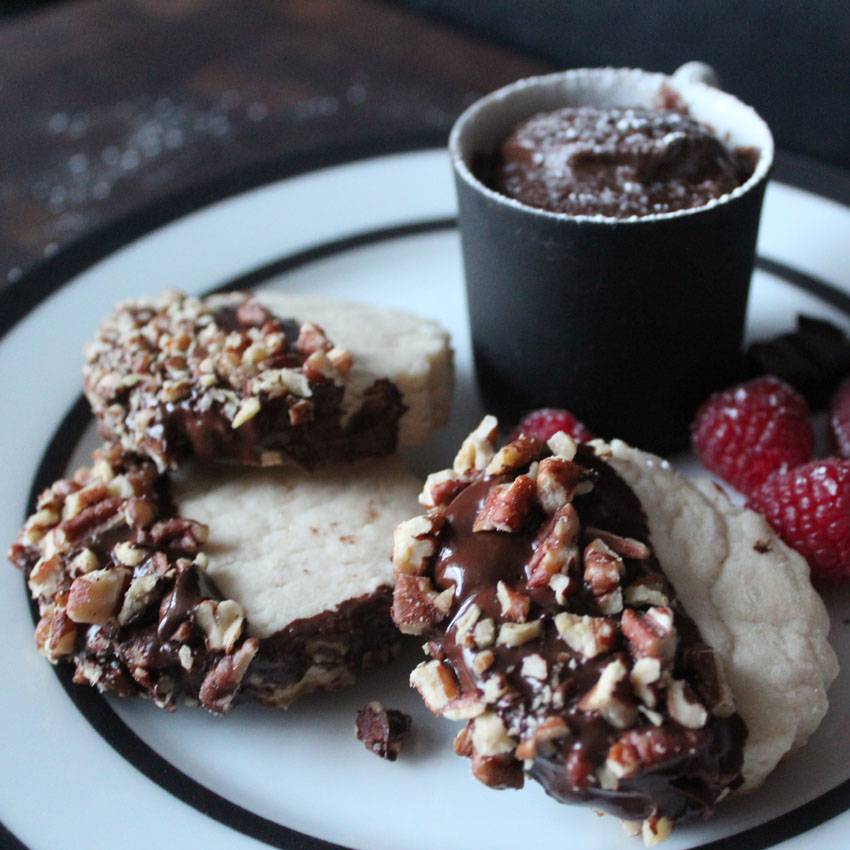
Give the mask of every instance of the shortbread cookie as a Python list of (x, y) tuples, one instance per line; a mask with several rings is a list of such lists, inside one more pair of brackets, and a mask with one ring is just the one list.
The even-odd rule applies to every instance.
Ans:
[(384, 376), (399, 390), (406, 409), (399, 424), (398, 442), (400, 447), (420, 445), (447, 422), (451, 403), (453, 384), (453, 362), (449, 336), (437, 323), (404, 311), (326, 298), (290, 294), (283, 290), (264, 290), (257, 293), (257, 298), (277, 315), (292, 316), (317, 322), (337, 344), (352, 353), (353, 367), (346, 377), (346, 394), (343, 400), (343, 409), (349, 415), (356, 411), (363, 396), (378, 376)]
[(820, 596), (812, 589), (807, 562), (776, 535), (761, 515), (731, 503), (724, 491), (709, 481), (690, 481), (661, 459), (614, 440), (607, 461), (629, 485), (641, 501), (648, 520), (655, 553), (704, 638), (720, 654), (739, 712), (749, 726), (744, 761), (744, 791), (758, 786), (787, 753), (803, 745), (819, 725), (828, 708), (827, 689), (838, 673), (836, 656), (828, 642), (829, 620)]
[[(400, 420), (409, 410), (405, 439), (421, 440), (429, 435), (431, 422), (420, 408), (428, 400), (437, 411), (432, 423), (441, 421), (440, 405), (411, 391), (407, 400), (382, 364), (407, 364), (400, 352), (408, 348), (417, 353), (410, 366), (427, 365), (411, 379), (417, 387), (451, 379), (444, 368), (430, 370), (427, 363), (441, 363), (449, 356), (447, 340), (428, 322), (407, 316), (407, 325), (399, 325), (398, 315), (374, 309), (360, 330), (366, 362), (355, 369), (351, 351), (332, 343), (313, 319), (274, 315), (247, 292), (200, 299), (169, 291), (158, 298), (123, 303), (102, 324), (94, 341), (87, 348), (83, 384), (103, 436), (127, 450), (150, 456), (162, 471), (191, 456), (265, 466), (295, 462), (309, 468), (319, 463), (389, 454), (399, 445)], [(409, 377), (402, 367), (394, 370), (398, 381)], [(450, 384), (433, 397), (450, 397)], [(420, 321), (428, 332), (414, 333)]]
[(202, 546), (208, 530), (201, 524), (174, 515), (164, 483), (150, 460), (122, 457), (119, 448), (95, 452), (93, 467), (80, 470), (72, 479), (58, 481), (40, 495), (35, 513), (30, 517), (9, 554), (12, 561), (26, 572), (32, 596), (38, 601), (40, 617), (36, 630), (36, 644), (51, 663), (70, 662), (75, 665), (74, 681), (125, 696), (149, 696), (158, 706), (171, 709), (180, 698), (198, 702), (214, 713), (227, 711), (238, 693), (245, 673), (257, 653), (258, 641), (244, 636), (244, 611), (234, 600), (223, 599), (206, 577)]
[(783, 545), (762, 519), (672, 472), (663, 462), (618, 443), (579, 445), (561, 432), (545, 445), (525, 435), (495, 452), (496, 421), (488, 416), (462, 446), (452, 469), (429, 476), (420, 499), (429, 512), (399, 525), (393, 546), (396, 577), (393, 616), (401, 631), (423, 636), (430, 659), (415, 669), (410, 679), (433, 712), (468, 723), (456, 740), (456, 751), (472, 757), (474, 775), (493, 787), (520, 787), (528, 774), (560, 801), (584, 801), (634, 822), (649, 844), (662, 839), (677, 820), (707, 816), (728, 792), (757, 784), (789, 748), (805, 739), (824, 715), (826, 688), (837, 672), (835, 658), (826, 641), (827, 621), (822, 603), (809, 585), (803, 561)]
[(207, 573), (224, 595), (237, 601), (246, 611), (249, 635), (259, 640), (259, 652), (245, 680), (246, 693), (269, 705), (283, 707), (302, 694), (316, 689), (330, 690), (350, 683), (361, 670), (386, 662), (398, 649), (399, 636), (390, 618), (392, 587), (391, 543), (393, 527), (415, 509), (420, 480), (406, 472), (396, 457), (319, 468), (309, 473), (292, 468), (253, 470), (189, 466), (174, 477), (173, 496), (182, 515), (194, 517), (209, 526)]

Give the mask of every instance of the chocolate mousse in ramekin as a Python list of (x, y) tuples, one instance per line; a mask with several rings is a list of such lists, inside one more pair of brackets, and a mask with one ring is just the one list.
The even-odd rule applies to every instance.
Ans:
[(521, 80), (476, 101), (455, 123), (449, 144), (456, 180), (470, 319), (477, 374), (485, 404), (509, 421), (530, 408), (568, 406), (598, 434), (617, 434), (642, 447), (665, 452), (685, 446), (690, 416), (711, 390), (731, 382), (737, 374), (762, 201), (773, 158), (773, 139), (763, 119), (733, 96), (683, 73), (669, 76), (635, 69), (581, 69)]

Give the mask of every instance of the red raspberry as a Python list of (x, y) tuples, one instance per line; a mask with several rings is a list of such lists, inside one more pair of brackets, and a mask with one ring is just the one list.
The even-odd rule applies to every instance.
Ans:
[(585, 425), (566, 409), (543, 408), (531, 412), (522, 419), (511, 434), (510, 440), (514, 440), (522, 433), (545, 442), (557, 432), (563, 431), (578, 441), (583, 442), (591, 440), (594, 436)]
[(788, 471), (773, 473), (750, 497), (748, 505), (763, 514), (783, 540), (808, 560), (813, 577), (827, 580), (850, 579), (850, 461), (836, 458), (813, 461)]
[(850, 457), (850, 378), (839, 385), (832, 398), (830, 424), (833, 443), (839, 455), (845, 458)]
[(717, 474), (743, 493), (748, 494), (761, 484), (773, 471), (790, 469), (812, 458), (814, 440), (806, 401), (791, 386), (773, 376), (765, 376), (733, 387), (711, 396), (699, 410), (691, 426), (693, 447), (705, 467)]

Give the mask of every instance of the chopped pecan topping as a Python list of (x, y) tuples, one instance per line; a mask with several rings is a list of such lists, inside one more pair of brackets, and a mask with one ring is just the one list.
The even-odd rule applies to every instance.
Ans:
[(473, 525), (473, 532), (494, 531), (509, 533), (517, 532), (524, 528), (530, 516), (535, 500), (535, 485), (527, 475), (521, 475), (509, 484), (494, 485), (489, 491), (486, 500)]
[(555, 457), (568, 461), (572, 461), (575, 457), (577, 450), (577, 445), (575, 440), (564, 431), (558, 431), (546, 442)]
[(589, 659), (612, 650), (617, 641), (617, 628), (616, 623), (613, 619), (604, 617), (581, 616), (563, 612), (555, 617), (554, 622), (559, 634), (571, 649)]
[(511, 647), (517, 647), (537, 638), (542, 634), (542, 624), (540, 620), (535, 620), (523, 623), (506, 623), (502, 624), (499, 630), (497, 644)]
[(637, 711), (631, 700), (620, 695), (618, 685), (626, 680), (627, 668), (619, 658), (608, 664), (602, 671), (597, 682), (577, 704), (582, 711), (599, 713), (608, 723), (617, 728), (624, 729), (632, 725), (637, 720)]
[(676, 649), (677, 635), (674, 625), (672, 609), (665, 607), (650, 607), (644, 615), (630, 608), (624, 611), (621, 622), (622, 631), (628, 640), (631, 651), (635, 658), (647, 656), (667, 661), (673, 657)]
[(586, 478), (584, 470), (579, 464), (557, 457), (551, 457), (540, 460), (537, 471), (536, 482), (538, 500), (546, 513), (552, 514), (559, 510), (572, 501), (578, 486)]
[(707, 723), (708, 713), (687, 684), (681, 680), (673, 679), (667, 684), (667, 710), (671, 717), (682, 726), (691, 729), (700, 729)]
[(644, 606), (653, 606), (664, 607), (669, 605), (669, 599), (663, 577), (651, 574), (636, 579), (624, 588), (623, 595), (625, 604), (633, 607)]
[(442, 517), (436, 513), (412, 518), (399, 524), (394, 531), (393, 552), (393, 566), (396, 574), (421, 575), (425, 572), (430, 558), (435, 554), (437, 545), (436, 541), (442, 524)]
[(625, 572), (622, 558), (601, 540), (596, 538), (584, 549), (584, 579), (592, 594), (598, 598), (619, 589), (621, 579)]
[(76, 623), (101, 625), (109, 620), (119, 610), (122, 593), (128, 581), (128, 571), (119, 567), (97, 570), (77, 578), (71, 583), (66, 609), (68, 617)]
[(419, 496), (419, 502), (428, 509), (449, 504), (470, 482), (470, 479), (457, 475), (453, 469), (447, 469), (439, 472), (428, 474), (423, 489)]
[(589, 537), (598, 538), (619, 556), (636, 560), (645, 560), (650, 557), (651, 551), (647, 545), (640, 541), (632, 538), (624, 537), (593, 527), (587, 527), (586, 532)]
[(509, 736), (502, 720), (496, 712), (486, 712), (475, 719), (472, 729), (472, 741), (474, 752), (480, 756), (494, 756), (513, 752), (517, 744)]
[(473, 753), (472, 760), (472, 770), (474, 777), (489, 787), (498, 789), (515, 788), (522, 788), (524, 784), (524, 777), (521, 763), (515, 759), (509, 754), (493, 756), (482, 756), (477, 753)]
[(71, 481), (58, 481), (39, 498), (39, 513), (49, 509), (57, 522), (33, 544), (25, 544), (36, 524), (29, 520), (11, 553), (16, 564), (29, 572), (29, 588), (39, 604), (40, 619), (36, 631), (36, 644), (50, 662), (71, 661), (75, 666), (74, 680), (122, 695), (146, 694), (160, 707), (173, 708), (178, 696), (199, 701), (212, 712), (224, 711), (232, 704), (257, 645), (242, 636), (244, 618), (237, 603), (221, 599), (203, 572), (206, 557), (198, 550), (208, 534), (205, 526), (170, 514), (171, 505), (153, 462), (122, 454), (119, 446), (96, 452), (93, 467), (80, 470)]
[[(640, 502), (602, 457), (611, 451), (601, 442), (589, 448), (559, 434), (549, 442), (554, 455), (540, 457), (539, 448), (522, 438), (491, 454), (495, 422), (484, 422), (477, 440), (468, 441), (459, 465), (430, 477), (421, 501), (439, 516), (441, 528), (418, 576), (401, 577), (402, 591), (412, 582), (430, 605), (438, 587), (450, 586), (450, 619), (434, 612), (426, 653), (433, 659), (417, 668), (413, 678), (432, 710), (452, 719), (469, 721), (454, 743), (458, 753), (472, 758), (474, 775), (493, 787), (519, 787), (525, 770), (558, 799), (600, 800), (632, 812), (635, 799), (650, 813), (651, 837), (665, 832), (664, 813), (707, 813), (724, 790), (736, 783), (737, 731), (721, 728), (724, 696), (713, 656), (688, 622), (647, 541), (650, 537)], [(516, 492), (528, 492), (527, 509), (517, 510)]]
[(489, 462), (485, 469), (485, 474), (489, 476), (499, 476), (528, 467), (531, 462), (540, 456), (543, 449), (542, 443), (535, 438), (521, 434), (518, 438), (502, 447)]
[(397, 576), (393, 597), (392, 614), (393, 621), (403, 634), (420, 635), (445, 619), (449, 612), (453, 599), (453, 588), (448, 588), (440, 593), (435, 592), (428, 576), (416, 576), (403, 573)]
[(497, 596), (501, 609), (501, 615), (506, 620), (517, 623), (524, 623), (527, 619), (531, 601), (528, 595), (514, 590), (504, 582), (501, 581), (497, 583)]
[(427, 707), (435, 714), (440, 714), (447, 704), (459, 696), (459, 689), (453, 675), (449, 669), (443, 662), (436, 660), (421, 663), (411, 672), (410, 683), (420, 694)]
[(570, 731), (565, 721), (560, 716), (551, 716), (542, 721), (527, 738), (522, 741), (515, 751), (516, 759), (534, 759), (543, 748), (555, 741), (569, 737)]
[[(579, 531), (578, 515), (572, 505), (567, 504), (556, 512), (541, 533), (541, 541), (528, 565), (528, 588), (544, 587), (550, 584), (552, 577), (558, 574), (567, 574), (578, 564), (579, 552), (576, 543)], [(561, 591), (568, 596), (568, 586), (564, 586)]]
[(467, 476), (482, 472), (487, 466), (495, 453), (494, 443), (498, 428), (498, 422), (494, 416), (485, 416), (477, 427), (464, 441), (454, 460), (453, 469), (460, 476)]
[(661, 663), (658, 658), (647, 656), (637, 658), (630, 673), (630, 681), (634, 692), (643, 703), (650, 708), (655, 707), (660, 689), (661, 677)]

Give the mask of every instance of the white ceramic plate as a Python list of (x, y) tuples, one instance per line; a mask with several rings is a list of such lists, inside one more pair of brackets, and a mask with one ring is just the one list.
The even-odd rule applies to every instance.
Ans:
[[(21, 575), (8, 568), (0, 570), (3, 628), (0, 704), (0, 816), (7, 829), (0, 842), (40, 850), (149, 850), (151, 844), (233, 850), (270, 846), (294, 850), (342, 847), (364, 850), (513, 850), (517, 845), (609, 850), (638, 847), (612, 818), (598, 818), (590, 810), (556, 805), (532, 782), (523, 792), (493, 792), (470, 778), (468, 763), (451, 753), (454, 724), (431, 717), (405, 683), (416, 651), (348, 691), (308, 698), (282, 714), (244, 705), (223, 719), (185, 708), (170, 716), (141, 701), (119, 701), (69, 684), (68, 670), (51, 668), (33, 649), (31, 612)], [(116, 300), (176, 286), (195, 293), (226, 285), (278, 286), (407, 308), (441, 320), (454, 335), (459, 381), (451, 424), (430, 446), (409, 458), (417, 470), (441, 467), (480, 413), (474, 390), (451, 175), (442, 151), (420, 151), (355, 162), (283, 179), (206, 206), (109, 253), (109, 248), (151, 225), (144, 217), (65, 253), (19, 285), (0, 315), (0, 383), (3, 474), (0, 478), (0, 540), (11, 541), (30, 505), (31, 492), (82, 460), (95, 441), (80, 393), (81, 345)], [(665, 847), (749, 850), (775, 846), (840, 850), (850, 841), (850, 762), (850, 673), (844, 672), (831, 690), (832, 708), (810, 745), (783, 764), (757, 794), (723, 804), (712, 822), (679, 828)], [(850, 207), (775, 181), (768, 191), (750, 310), (749, 333), (761, 337), (790, 327), (801, 310), (850, 327)], [(379, 698), (414, 715), (415, 737), (399, 763), (386, 763), (369, 754), (353, 735), (354, 712), (364, 701)], [(830, 599), (834, 646), (850, 672), (850, 598), (845, 592)]]

